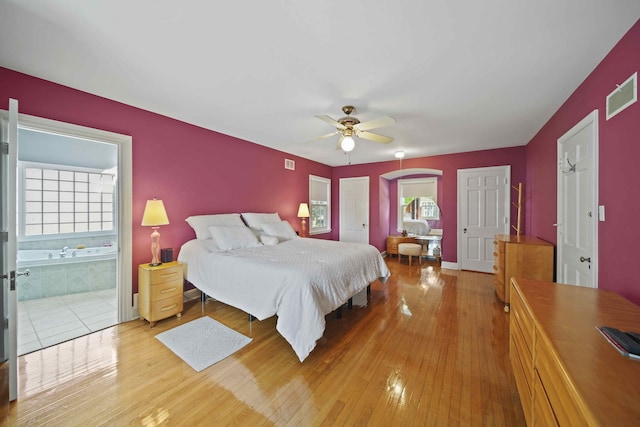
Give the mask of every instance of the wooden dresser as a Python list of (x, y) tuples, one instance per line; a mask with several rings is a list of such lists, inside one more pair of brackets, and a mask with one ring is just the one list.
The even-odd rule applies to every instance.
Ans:
[(387, 255), (398, 255), (398, 245), (401, 243), (418, 243), (415, 237), (408, 236), (394, 235), (389, 235), (387, 238)]
[(594, 327), (599, 326), (610, 326), (623, 330), (640, 331), (640, 307), (613, 292), (590, 288), (515, 278), (511, 282), (510, 357), (518, 390), (528, 425), (553, 426), (623, 426), (640, 425), (640, 362), (623, 356), (608, 343)]
[(547, 281), (553, 281), (554, 263), (554, 248), (552, 244), (540, 239), (528, 236), (504, 235), (496, 235), (494, 241), (494, 266), (495, 276), (494, 281), (498, 298), (505, 304), (505, 311), (509, 311), (510, 299), (510, 278), (519, 277)]
[(152, 328), (157, 321), (175, 315), (180, 318), (183, 307), (183, 265), (178, 262), (170, 262), (155, 266), (151, 266), (148, 264), (143, 264), (139, 265), (138, 281), (138, 305), (140, 317), (149, 321)]

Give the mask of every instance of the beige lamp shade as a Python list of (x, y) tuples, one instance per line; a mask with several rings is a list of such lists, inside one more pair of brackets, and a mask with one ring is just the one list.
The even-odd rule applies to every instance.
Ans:
[(147, 200), (142, 220), (142, 226), (156, 226), (165, 225), (169, 224), (169, 220), (162, 200), (154, 199), (152, 200)]
[(300, 218), (306, 218), (310, 217), (309, 208), (307, 203), (300, 203), (298, 212), (297, 216)]

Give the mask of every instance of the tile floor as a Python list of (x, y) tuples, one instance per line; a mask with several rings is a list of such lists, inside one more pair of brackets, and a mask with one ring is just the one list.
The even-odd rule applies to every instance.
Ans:
[(111, 289), (66, 295), (34, 300), (19, 301), (17, 310), (18, 320), (18, 355), (22, 355), (66, 341), (117, 324), (117, 293), (115, 288)]

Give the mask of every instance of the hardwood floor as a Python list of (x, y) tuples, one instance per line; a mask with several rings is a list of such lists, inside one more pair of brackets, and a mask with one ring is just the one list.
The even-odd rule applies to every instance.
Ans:
[[(215, 301), (186, 303), (183, 317), (160, 320), (154, 328), (138, 319), (19, 358), (19, 399), (11, 405), (7, 425), (118, 425), (293, 425), (417, 425), (476, 425), (517, 426), (525, 423), (508, 357), (508, 317), (495, 297), (490, 274), (444, 270), (430, 263), (410, 267), (394, 258), (386, 260), (393, 274), (386, 284), (373, 283), (368, 307), (344, 311), (342, 320), (328, 314), (325, 334), (308, 358), (301, 364), (287, 342), (275, 331), (275, 318), (249, 323), (245, 313)], [(198, 373), (154, 338), (156, 334), (206, 314), (254, 340), (234, 355)]]

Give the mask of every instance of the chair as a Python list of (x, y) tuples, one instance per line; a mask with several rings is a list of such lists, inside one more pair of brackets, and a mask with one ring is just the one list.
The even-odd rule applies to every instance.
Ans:
[(412, 263), (412, 257), (417, 256), (419, 260), (421, 266), (422, 254), (422, 245), (415, 243), (400, 243), (398, 246), (398, 257), (399, 263), (403, 254), (409, 257), (409, 267)]

